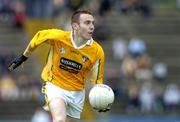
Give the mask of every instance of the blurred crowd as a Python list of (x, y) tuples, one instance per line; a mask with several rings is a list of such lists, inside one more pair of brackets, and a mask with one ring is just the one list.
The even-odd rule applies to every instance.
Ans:
[(103, 16), (108, 12), (112, 10), (112, 9), (116, 11), (120, 14), (141, 14), (142, 16), (146, 16), (146, 17), (151, 15), (151, 5), (148, 0), (100, 0), (98, 1), (94, 0), (88, 1), (90, 0), (0, 0), (0, 21), (8, 22), (17, 27), (22, 27), (25, 20), (25, 19), (32, 18), (38, 18), (53, 19), (58, 17), (65, 12), (66, 14), (73, 11), (78, 9), (79, 8), (87, 8), (93, 12), (99, 18)]
[[(118, 68), (114, 68), (106, 69), (106, 80), (111, 82), (108, 83), (113, 89), (115, 93), (117, 102), (119, 104), (125, 101), (125, 106), (122, 107), (123, 110), (127, 112), (141, 112), (145, 113), (154, 112), (162, 112), (172, 110), (178, 110), (180, 107), (180, 91), (177, 84), (173, 82), (165, 82), (168, 75), (168, 69), (167, 65), (163, 62), (152, 62), (152, 57), (148, 53), (148, 47), (145, 42), (145, 41), (140, 38), (136, 37), (127, 40), (120, 37), (115, 37), (112, 43), (113, 60), (117, 63)], [(152, 14), (152, 5), (150, 0), (92, 0), (24, 0), (0, 0), (0, 21), (8, 23), (17, 28), (23, 28), (23, 24), (26, 19), (38, 18), (55, 20), (61, 27), (68, 30), (70, 26), (67, 18), (70, 13), (75, 10), (82, 7), (86, 7), (92, 11), (96, 16), (97, 20), (94, 38), (98, 40), (108, 40), (108, 28), (105, 24), (103, 17), (114, 9), (118, 14), (131, 15), (142, 15), (142, 17), (150, 17)], [(7, 67), (8, 63), (15, 57), (15, 54), (8, 54), (0, 53), (0, 101), (19, 101), (28, 100), (43, 101), (44, 99), (41, 93), (41, 80), (30, 75), (24, 74), (18, 74), (15, 76), (8, 72)], [(177, 0), (177, 8), (180, 8), (180, 1)], [(36, 113), (41, 112), (39, 108)], [(34, 117), (33, 122), (37, 121)], [(168, 84), (166, 85), (160, 85), (162, 84)], [(41, 120), (44, 122), (46, 120)]]
[(180, 90), (176, 82), (171, 82), (167, 81), (168, 69), (167, 65), (163, 62), (152, 62), (151, 56), (149, 56), (148, 51), (148, 47), (145, 42), (146, 41), (136, 37), (129, 40), (126, 40), (121, 38), (117, 38), (113, 40), (112, 47), (113, 56), (117, 63), (118, 68), (114, 68), (107, 71), (107, 75), (106, 76), (107, 80), (112, 87), (118, 100), (123, 103), (126, 103), (124, 108), (127, 112), (134, 113), (140, 112), (145, 113), (154, 113), (173, 112), (171, 111), (177, 112), (180, 108)]

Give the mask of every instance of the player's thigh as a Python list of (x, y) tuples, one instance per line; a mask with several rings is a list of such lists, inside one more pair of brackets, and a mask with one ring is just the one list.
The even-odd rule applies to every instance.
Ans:
[(52, 100), (51, 101), (49, 104), (49, 108), (52, 115), (53, 120), (64, 120), (65, 122), (66, 118), (66, 106), (64, 100), (61, 98), (56, 98)]

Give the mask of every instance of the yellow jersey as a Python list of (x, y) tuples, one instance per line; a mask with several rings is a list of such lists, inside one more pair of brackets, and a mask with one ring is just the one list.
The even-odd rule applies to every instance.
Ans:
[(103, 83), (104, 63), (104, 52), (102, 48), (97, 42), (92, 39), (88, 40), (86, 44), (82, 45), (79, 47), (77, 47), (75, 42), (73, 39), (72, 32), (68, 31), (64, 31), (59, 29), (51, 29), (47, 30), (44, 30), (37, 32), (35, 36), (32, 39), (30, 43), (30, 47), (33, 49), (45, 42), (47, 42), (52, 46), (48, 55), (47, 62), (42, 72), (42, 78), (44, 81), (51, 82), (56, 85), (64, 89), (74, 91), (78, 91), (84, 89), (85, 85), (85, 83), (90, 73), (91, 75), (91, 79), (90, 81), (92, 84)]

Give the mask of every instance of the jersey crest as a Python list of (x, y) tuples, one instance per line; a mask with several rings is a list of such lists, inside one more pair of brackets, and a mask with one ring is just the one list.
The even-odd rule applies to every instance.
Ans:
[(59, 49), (59, 51), (61, 54), (65, 54), (65, 49), (63, 47)]
[(85, 62), (89, 60), (90, 59), (86, 56), (82, 56), (82, 61)]

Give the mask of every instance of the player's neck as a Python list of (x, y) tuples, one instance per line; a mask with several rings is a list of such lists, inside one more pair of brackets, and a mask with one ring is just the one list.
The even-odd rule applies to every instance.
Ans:
[(73, 35), (73, 39), (76, 45), (77, 47), (78, 45), (78, 47), (83, 45), (87, 43), (88, 40), (86, 40), (79, 36), (77, 32), (76, 34), (74, 31)]

